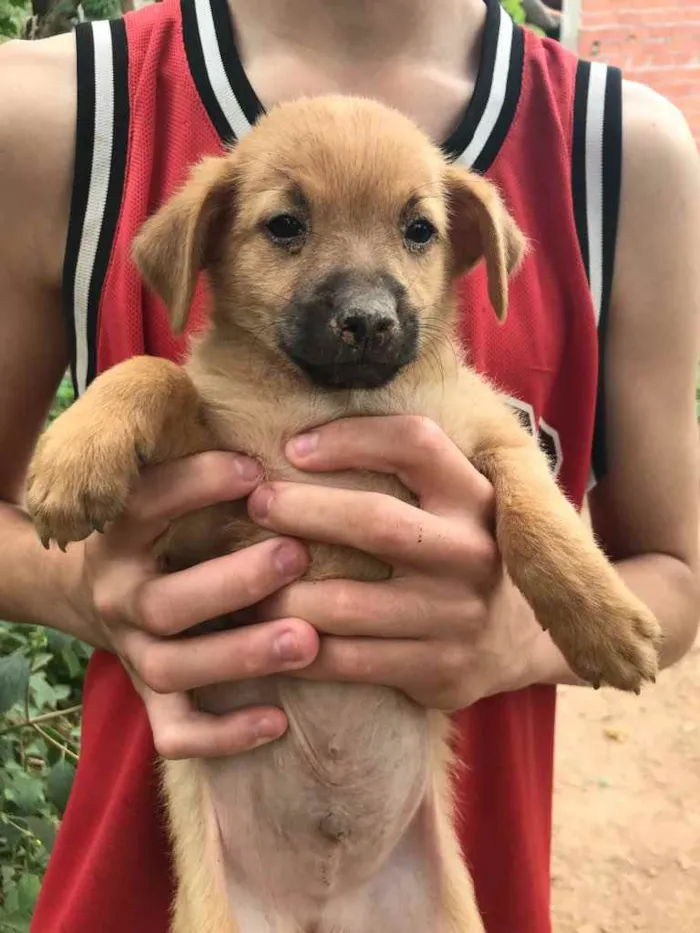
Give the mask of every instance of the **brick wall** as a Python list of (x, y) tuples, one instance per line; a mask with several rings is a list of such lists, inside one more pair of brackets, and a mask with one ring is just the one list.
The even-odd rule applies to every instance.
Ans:
[(650, 86), (668, 98), (683, 111), (700, 144), (700, 0), (580, 0), (580, 18), (578, 38), (578, 51), (584, 58), (597, 59), (622, 67), (627, 77)]

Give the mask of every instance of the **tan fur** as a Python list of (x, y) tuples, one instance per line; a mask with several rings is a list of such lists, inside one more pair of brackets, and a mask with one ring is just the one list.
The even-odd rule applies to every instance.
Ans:
[[(408, 443), (432, 445), (435, 422), (493, 483), (496, 493), (496, 537), (506, 568), (571, 665), (583, 678), (633, 691), (656, 674), (658, 625), (644, 606), (627, 590), (549, 474), (545, 458), (494, 389), (462, 362), (454, 340), (454, 280), (485, 257), (491, 301), (500, 318), (507, 309), (508, 274), (518, 268), (526, 243), (491, 184), (447, 162), (409, 120), (377, 104), (344, 97), (287, 104), (274, 111), (227, 157), (206, 160), (194, 169), (190, 181), (145, 226), (135, 245), (135, 259), (146, 280), (167, 303), (175, 330), (184, 328), (197, 274), (206, 269), (212, 294), (211, 327), (195, 341), (184, 369), (159, 359), (135, 358), (100, 376), (77, 403), (56, 421), (41, 439), (29, 474), (28, 505), (41, 537), (62, 544), (82, 538), (121, 512), (140, 461), (150, 463), (216, 447), (259, 457), (269, 478), (309, 482), (286, 462), (283, 445), (296, 433), (344, 416), (410, 413)], [(165, 763), (165, 782), (178, 878), (173, 933), (427, 933), (482, 933), (482, 926), (454, 830), (446, 718), (387, 688), (310, 683), (281, 676), (240, 684), (223, 684), (197, 691), (197, 702), (212, 713), (260, 702), (283, 705), (291, 725), (285, 738), (234, 759)], [(299, 283), (318, 281), (338, 266), (391, 272), (421, 310), (419, 357), (382, 389), (331, 392), (314, 389), (279, 350), (276, 330)], [(216, 506), (174, 523), (158, 548), (174, 569), (257, 541), (268, 534), (250, 522), (243, 503)], [(384, 579), (390, 568), (363, 553), (312, 543), (311, 578)], [(261, 234), (262, 222), (274, 211), (298, 209), (301, 202), (313, 217), (313, 238), (296, 254), (283, 253)], [(420, 257), (405, 249), (396, 228), (406, 206), (433, 221), (440, 239)], [(313, 482), (383, 491), (410, 501), (412, 497), (393, 476), (347, 474), (313, 475)]]

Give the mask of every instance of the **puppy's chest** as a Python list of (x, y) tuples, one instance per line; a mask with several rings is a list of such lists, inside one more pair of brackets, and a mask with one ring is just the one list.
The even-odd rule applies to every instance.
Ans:
[[(347, 410), (324, 403), (324, 399), (287, 398), (267, 399), (264, 394), (230, 390), (224, 405), (220, 394), (210, 399), (200, 390), (205, 406), (205, 416), (214, 438), (215, 448), (239, 452), (255, 458), (263, 465), (267, 481), (289, 481), (339, 488), (377, 492), (412, 502), (416, 500), (393, 475), (361, 471), (340, 471), (328, 473), (303, 473), (292, 467), (285, 455), (286, 442), (293, 436), (345, 415)], [(165, 566), (172, 571), (272, 538), (273, 533), (254, 523), (249, 517), (245, 499), (211, 506), (174, 523), (162, 545)], [(315, 580), (341, 577), (365, 580), (385, 579), (391, 571), (384, 563), (351, 548), (309, 541), (311, 564), (306, 578)]]
[(326, 423), (345, 417), (375, 413), (367, 411), (365, 406), (362, 412), (346, 405), (336, 404), (324, 398), (308, 398), (293, 396), (286, 399), (251, 398), (247, 401), (240, 397), (224, 406), (220, 404), (208, 408), (207, 417), (221, 448), (246, 454), (258, 460), (262, 464), (267, 481), (290, 481), (386, 493), (409, 501), (411, 497), (394, 476), (367, 471), (344, 471), (305, 473), (294, 468), (286, 457), (285, 446), (291, 438)]

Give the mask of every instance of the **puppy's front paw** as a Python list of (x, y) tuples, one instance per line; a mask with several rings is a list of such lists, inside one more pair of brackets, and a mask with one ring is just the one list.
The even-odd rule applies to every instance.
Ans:
[(63, 551), (68, 543), (84, 539), (95, 530), (101, 531), (106, 523), (116, 518), (123, 511), (131, 484), (138, 475), (139, 455), (133, 438), (123, 431), (115, 430), (80, 412), (76, 403), (75, 409), (70, 409), (56, 420), (41, 437), (29, 469), (27, 488), (27, 508), (44, 546), (48, 547), (53, 539)]
[(604, 684), (623, 690), (639, 693), (644, 682), (654, 682), (658, 671), (658, 649), (661, 642), (662, 632), (653, 614), (616, 579), (612, 585), (596, 587), (582, 600), (574, 600), (578, 607), (575, 619), (571, 618), (566, 626), (557, 625), (552, 627), (552, 637), (564, 655), (571, 668), (578, 676), (597, 687)]

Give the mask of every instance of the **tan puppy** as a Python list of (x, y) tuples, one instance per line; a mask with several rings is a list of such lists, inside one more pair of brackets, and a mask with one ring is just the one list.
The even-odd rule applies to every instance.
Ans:
[[(119, 515), (141, 463), (153, 463), (213, 448), (235, 450), (260, 458), (270, 479), (310, 480), (292, 470), (282, 454), (286, 441), (298, 432), (343, 416), (411, 413), (419, 436), (428, 442), (435, 421), (496, 488), (496, 539), (509, 573), (578, 675), (633, 691), (656, 674), (658, 625), (644, 606), (626, 589), (552, 479), (544, 456), (497, 393), (464, 363), (453, 340), (455, 280), (485, 258), (492, 304), (501, 319), (506, 313), (508, 274), (518, 266), (525, 242), (490, 183), (450, 164), (408, 119), (375, 103), (342, 97), (289, 103), (271, 112), (229, 155), (197, 165), (188, 183), (146, 225), (135, 242), (135, 258), (146, 280), (167, 304), (176, 331), (185, 326), (197, 274), (205, 269), (212, 295), (211, 327), (196, 340), (185, 368), (154, 358), (136, 358), (107, 371), (41, 438), (29, 475), (28, 505), (41, 537), (63, 545), (83, 538)], [(452, 825), (446, 716), (423, 709), (392, 688), (317, 683), (279, 676), (197, 690), (196, 703), (212, 713), (257, 703), (282, 705), (291, 725), (283, 739), (233, 759), (169, 762), (164, 769), (178, 880), (173, 929), (179, 933), (480, 933), (482, 927)], [(166, 567), (176, 569), (249, 544), (268, 535), (247, 518), (245, 502), (212, 507), (175, 523), (158, 546)], [(385, 579), (391, 569), (375, 559), (351, 550), (311, 543), (311, 578)], [(411, 498), (394, 477), (346, 474), (312, 479)]]

